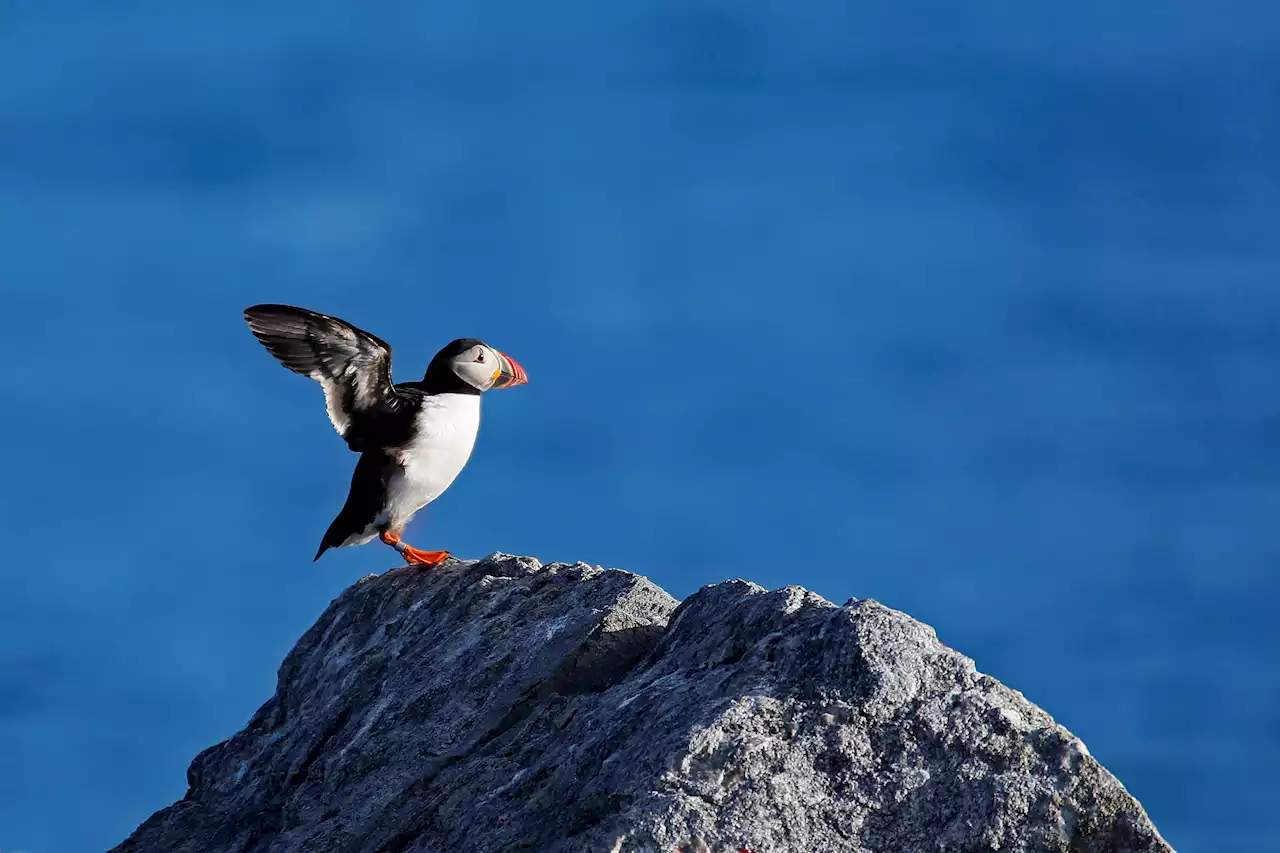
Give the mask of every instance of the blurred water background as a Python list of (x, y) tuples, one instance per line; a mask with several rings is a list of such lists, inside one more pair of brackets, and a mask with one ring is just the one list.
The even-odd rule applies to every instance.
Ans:
[(345, 317), (393, 343), (399, 380), (414, 379), (449, 338), (479, 335), (526, 365), (529, 387), (489, 397), (477, 455), (452, 490), (409, 528), (413, 544), (475, 557), (496, 550), (634, 569), (680, 596), (725, 577), (807, 586), (835, 601), (869, 596), (933, 624), (943, 640), (1056, 715), (1129, 787), (1180, 851), (1274, 850), (1270, 811), (1277, 796), (1280, 515), (1280, 7), (1268, 2), (881, 3), (636, 0), (611, 4), (229, 2), (194, 4), (83, 1), (8, 6), (0, 55), (0, 477), (0, 849), (61, 853), (107, 848), (185, 790), (185, 767), (197, 751), (234, 733), (272, 691), (278, 662), (334, 595), (361, 575), (397, 563), (377, 545), (309, 559), (344, 496), (353, 459), (326, 423), (319, 388), (279, 368), (243, 328), (239, 310), (260, 300), (293, 303)]

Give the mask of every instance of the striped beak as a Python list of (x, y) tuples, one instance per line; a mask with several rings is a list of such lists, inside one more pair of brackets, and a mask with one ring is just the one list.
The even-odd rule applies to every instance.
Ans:
[(515, 360), (503, 353), (498, 352), (501, 362), (497, 374), (491, 387), (496, 389), (513, 387), (519, 385), (526, 384), (528, 380), (526, 372)]

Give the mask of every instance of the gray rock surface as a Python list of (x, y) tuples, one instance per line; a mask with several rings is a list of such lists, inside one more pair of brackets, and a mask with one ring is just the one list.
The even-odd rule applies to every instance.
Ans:
[(796, 586), (771, 592), (741, 580), (707, 586), (681, 604), (646, 579), (626, 572), (498, 555), (426, 570), (408, 567), (360, 580), (335, 601), (283, 662), (276, 693), (238, 735), (201, 753), (190, 766), (188, 795), (150, 818), (116, 850), (134, 853), (369, 853), (528, 851), (816, 853), (830, 851), (1058, 851), (1108, 853), (1169, 850), (1139, 805), (1072, 735), (1017, 692), (976, 671), (971, 660), (941, 644), (930, 627), (867, 599), (838, 607)]

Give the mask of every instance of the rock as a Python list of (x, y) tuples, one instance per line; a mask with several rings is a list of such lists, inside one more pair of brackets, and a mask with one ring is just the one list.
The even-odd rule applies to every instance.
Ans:
[(188, 795), (148, 819), (117, 851), (133, 853), (370, 853), (530, 851), (814, 853), (818, 851), (1070, 851), (1076, 853), (1170, 851), (1140, 806), (1067, 730), (1017, 692), (976, 671), (971, 660), (941, 644), (930, 627), (867, 599), (838, 607), (796, 586), (772, 592), (740, 580), (706, 587), (681, 604), (643, 577), (620, 571), (496, 555), (428, 570), (407, 567), (363, 579), (342, 594), (298, 643), (280, 668), (277, 692), (238, 735), (201, 753), (190, 766)]

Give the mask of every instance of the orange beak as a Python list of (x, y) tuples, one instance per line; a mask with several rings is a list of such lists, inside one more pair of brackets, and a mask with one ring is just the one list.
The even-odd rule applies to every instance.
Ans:
[(525, 370), (513, 359), (504, 353), (498, 352), (502, 362), (499, 368), (497, 377), (491, 387), (496, 389), (513, 387), (519, 385), (526, 384), (528, 380)]

